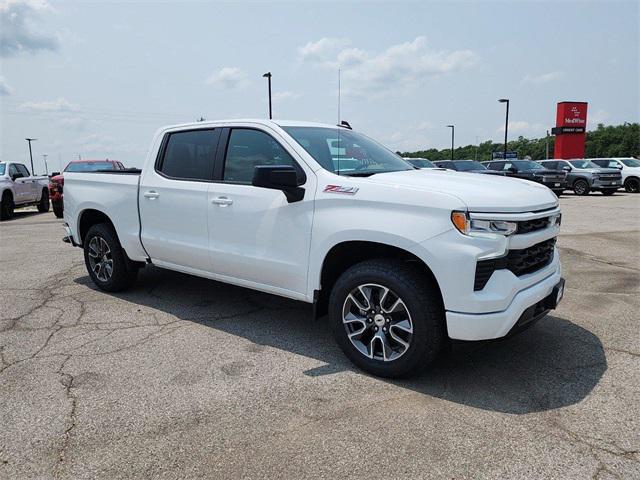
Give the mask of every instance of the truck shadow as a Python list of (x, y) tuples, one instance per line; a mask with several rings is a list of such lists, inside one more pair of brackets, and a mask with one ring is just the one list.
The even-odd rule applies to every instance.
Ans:
[[(549, 316), (522, 334), (504, 341), (456, 343), (451, 350), (417, 376), (401, 380), (386, 380), (396, 385), (431, 396), (489, 411), (518, 414), (549, 410), (575, 404), (585, 398), (598, 383), (608, 366), (601, 342), (593, 333), (565, 319)], [(269, 346), (319, 360), (325, 365), (303, 372), (307, 376), (329, 375), (347, 370), (362, 374), (344, 356), (334, 341), (326, 318), (314, 320), (310, 305), (221, 283), (160, 269), (151, 266), (142, 270), (135, 288), (130, 291), (115, 295), (121, 299), (165, 312), (183, 320), (195, 322), (247, 339), (257, 345)], [(95, 289), (87, 275), (74, 281)]]

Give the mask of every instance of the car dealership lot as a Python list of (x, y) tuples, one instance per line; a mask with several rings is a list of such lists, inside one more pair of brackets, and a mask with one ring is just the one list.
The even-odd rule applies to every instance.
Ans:
[(134, 290), (112, 295), (96, 290), (86, 274), (81, 251), (61, 242), (63, 223), (51, 214), (17, 211), (15, 220), (0, 224), (0, 356), (0, 477), (21, 478), (170, 477), (260, 478), (347, 477), (465, 478), (636, 478), (640, 476), (640, 405), (640, 341), (638, 333), (640, 302), (640, 196), (622, 193), (607, 198), (597, 193), (586, 197), (562, 196), (563, 226), (559, 242), (568, 289), (558, 310), (528, 331), (507, 341), (455, 345), (451, 353), (413, 379), (389, 382), (357, 371), (337, 348), (324, 321), (314, 321), (307, 305), (223, 284), (153, 268), (144, 269)]

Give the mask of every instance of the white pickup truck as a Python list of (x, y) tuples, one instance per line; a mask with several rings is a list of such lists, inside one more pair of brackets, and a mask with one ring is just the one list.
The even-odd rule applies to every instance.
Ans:
[(0, 162), (0, 220), (7, 220), (13, 217), (15, 208), (36, 205), (39, 212), (47, 212), (50, 207), (48, 184), (48, 177), (44, 176), (32, 176), (27, 168), (24, 164), (13, 162)]
[(449, 339), (478, 340), (499, 338), (524, 328), (553, 310), (562, 297), (564, 282), (555, 243), (561, 217), (557, 197), (547, 187), (523, 180), (434, 169), (417, 169), (370, 138), (345, 127), (301, 122), (249, 120), (206, 122), (162, 128), (156, 134), (142, 170), (101, 173), (65, 173), (65, 241), (83, 247), (88, 273), (99, 288), (111, 292), (131, 286), (141, 265), (150, 264), (315, 304), (317, 315), (328, 313), (339, 346), (356, 365), (380, 376), (403, 376), (433, 359)]

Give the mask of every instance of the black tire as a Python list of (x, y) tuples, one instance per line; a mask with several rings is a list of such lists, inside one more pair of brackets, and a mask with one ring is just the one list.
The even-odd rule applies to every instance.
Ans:
[(15, 207), (12, 194), (7, 190), (2, 196), (0, 203), (0, 220), (8, 220), (14, 218), (14, 207)]
[[(106, 223), (92, 225), (83, 240), (85, 263), (89, 274), (96, 286), (102, 290), (110, 292), (116, 292), (124, 290), (133, 285), (136, 279), (138, 271), (138, 267), (128, 259), (118, 240), (117, 235), (112, 226)], [(97, 254), (99, 260), (105, 259), (111, 262), (111, 274), (108, 276), (108, 268), (103, 263), (103, 267), (95, 269), (92, 263), (97, 267), (95, 255)], [(94, 248), (96, 244), (92, 243), (94, 239), (98, 243), (103, 246), (102, 241), (107, 245), (109, 252), (103, 255), (101, 250), (99, 251)], [(102, 271), (105, 275), (100, 275)]]
[[(447, 341), (444, 310), (437, 285), (415, 267), (402, 261), (393, 259), (377, 259), (362, 262), (351, 267), (340, 276), (331, 292), (329, 304), (329, 316), (337, 343), (346, 355), (355, 365), (368, 372), (381, 377), (400, 377), (408, 375), (435, 359)], [(397, 358), (388, 360), (371, 358), (355, 346), (350, 339), (347, 330), (349, 326), (343, 322), (343, 310), (347, 305), (349, 295), (360, 285), (374, 284), (390, 289), (391, 295), (390, 302), (399, 297), (407, 308), (402, 310), (408, 313), (412, 331), (408, 337), (403, 333), (404, 340), (409, 344), (405, 348), (390, 337), (395, 319), (390, 323), (391, 327), (385, 327), (382, 319), (379, 328), (375, 326), (382, 315), (375, 315), (375, 324), (366, 318), (359, 322), (363, 331), (370, 335), (382, 335), (381, 330), (385, 331), (384, 337), (402, 351)], [(362, 346), (369, 352), (375, 352), (378, 341), (368, 341), (363, 333)], [(363, 344), (369, 342), (371, 349)], [(380, 350), (384, 350), (379, 343)]]
[(617, 190), (618, 189), (605, 189), (601, 190), (601, 193), (606, 196), (610, 196), (614, 194)]
[(38, 212), (43, 213), (48, 212), (50, 208), (50, 204), (49, 193), (48, 189), (43, 189), (41, 199), (37, 206)]
[(63, 202), (61, 199), (60, 201), (56, 201), (52, 202), (53, 211), (55, 216), (58, 218), (63, 218)]
[(579, 179), (574, 182), (573, 187), (572, 187), (575, 194), (581, 196), (585, 196), (589, 194), (590, 193), (590, 189), (589, 185), (587, 181), (582, 179)]
[(629, 193), (638, 193), (640, 190), (640, 179), (634, 178), (629, 178), (625, 180), (624, 185), (625, 191)]

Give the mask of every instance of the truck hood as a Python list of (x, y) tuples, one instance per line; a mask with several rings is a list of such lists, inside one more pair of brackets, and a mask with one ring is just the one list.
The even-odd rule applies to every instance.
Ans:
[(555, 207), (558, 203), (558, 199), (552, 191), (543, 185), (526, 180), (493, 175), (478, 175), (474, 173), (457, 172), (445, 170), (424, 169), (387, 173), (373, 175), (362, 180), (382, 185), (387, 185), (397, 188), (398, 186), (453, 195), (465, 203), (470, 211), (481, 212), (523, 212), (539, 210)]

